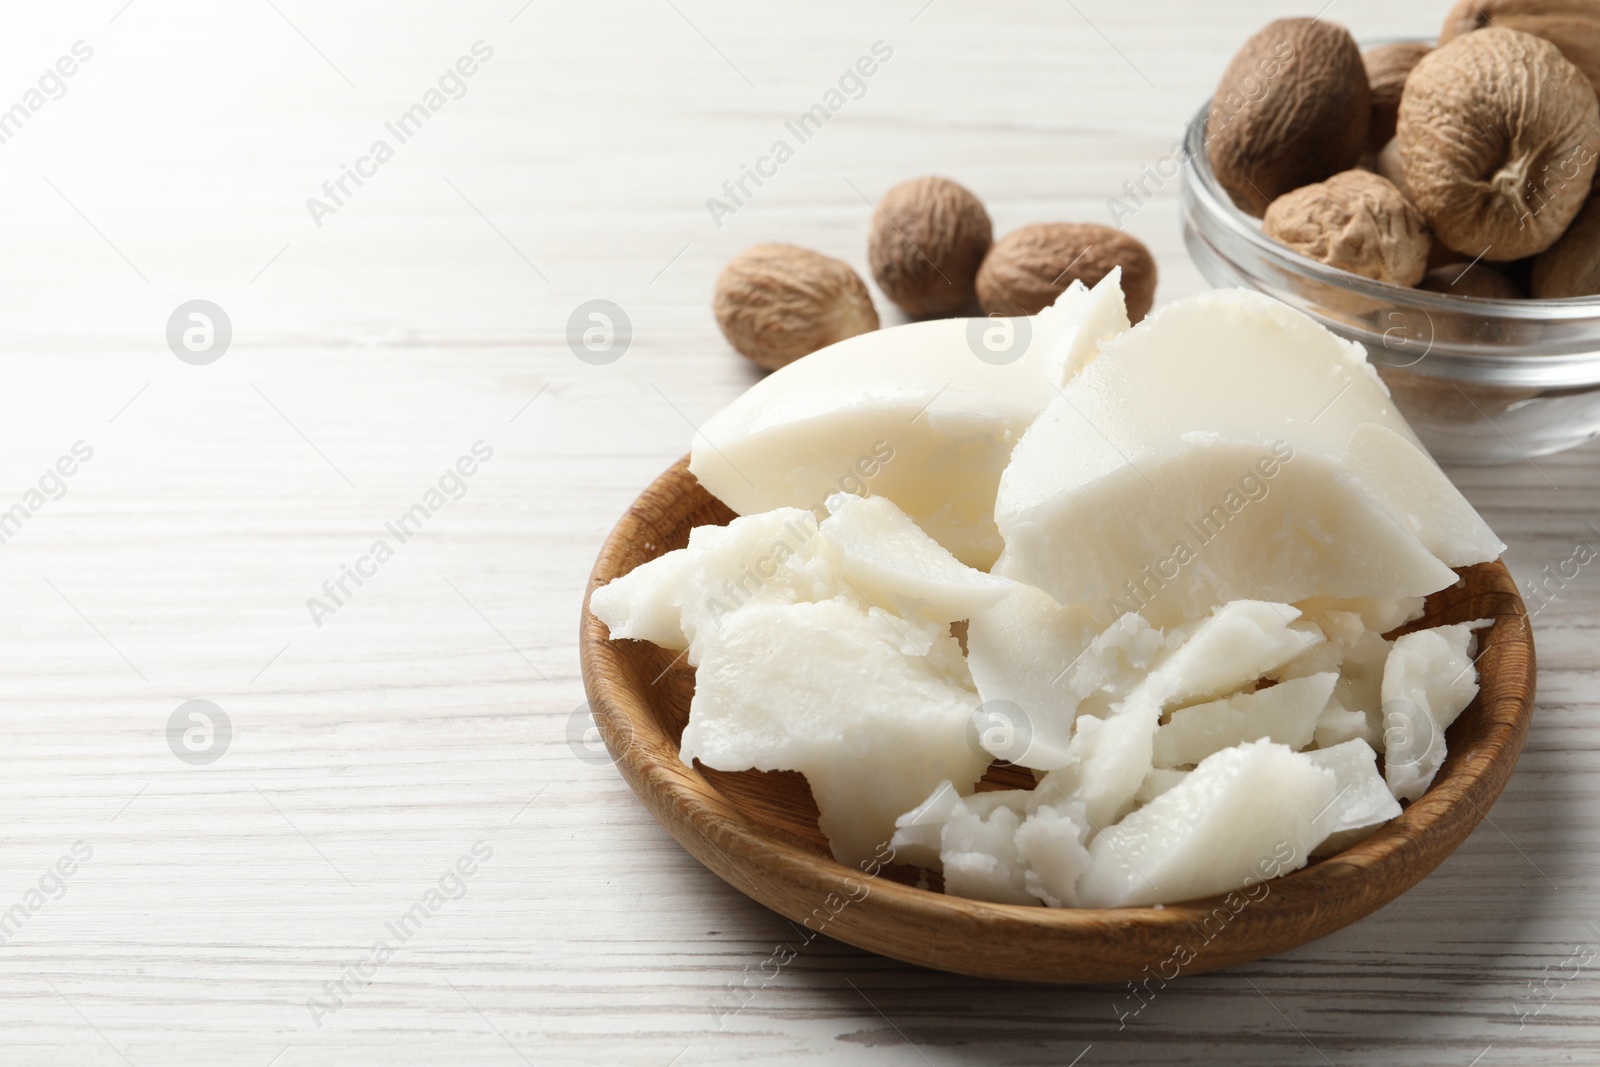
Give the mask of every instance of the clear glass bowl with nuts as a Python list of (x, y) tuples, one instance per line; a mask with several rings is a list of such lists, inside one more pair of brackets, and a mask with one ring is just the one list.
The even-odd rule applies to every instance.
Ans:
[(1217, 178), (1205, 147), (1209, 101), (1191, 123), (1186, 133), (1182, 182), (1182, 218), (1188, 254), (1212, 285), (1256, 289), (1304, 311), (1340, 335), (1362, 343), (1398, 405), (1435, 457), (1444, 462), (1506, 463), (1570, 448), (1600, 434), (1600, 296), (1554, 299), (1501, 299), (1463, 296), (1377, 281), (1303, 256), (1262, 233), (1262, 221), (1239, 209)]

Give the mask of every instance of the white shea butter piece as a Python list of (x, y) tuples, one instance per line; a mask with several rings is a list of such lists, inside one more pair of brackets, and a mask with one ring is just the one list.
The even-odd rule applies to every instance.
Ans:
[(1078, 885), (1081, 906), (1117, 907), (1179, 902), (1228, 891), (1301, 867), (1324, 835), (1318, 816), (1337, 795), (1336, 772), (1316, 765), (1307, 755), (1265, 740), (1224, 750), (1205, 759), (1180, 782), (1119, 822), (1096, 835), (1089, 847), (1091, 866)]
[(1121, 284), (1122, 268), (1117, 266), (1090, 290), (1076, 279), (1040, 317), (1058, 320), (1052, 350), (1045, 356), (1055, 384), (1065, 384), (1095, 358), (1104, 344), (1127, 330), (1130, 326)]
[(1002, 548), (993, 515), (996, 485), (1018, 439), (1056, 394), (1067, 373), (1092, 359), (1100, 335), (1126, 325), (1118, 276), (1110, 275), (1091, 292), (1072, 291), (1035, 317), (1015, 320), (949, 319), (925, 321), (869, 332), (821, 349), (769, 375), (708, 421), (695, 434), (689, 469), (710, 492), (741, 515), (788, 506), (813, 509), (835, 492), (862, 492), (889, 498), (962, 562), (987, 570)]
[(1112, 704), (1128, 695), (1144, 683), (1151, 669), (1169, 650), (1165, 636), (1140, 615), (1128, 614), (1119, 618), (1091, 641), (1086, 651), (1073, 662), (1065, 680), (1082, 699), (1079, 714), (1103, 715)]
[(943, 872), (946, 893), (995, 902), (1071, 907), (1077, 904), (1076, 883), (1088, 866), (1087, 823), (1069, 808), (1051, 805), (1052, 789), (988, 791), (962, 797), (945, 781), (917, 808), (900, 817), (892, 843), (897, 858)]
[[(793, 604), (756, 603), (725, 616), (702, 654), (688, 723), (681, 739), (681, 758), (721, 770), (795, 770), (805, 775), (820, 810), (820, 825), (837, 859), (852, 866), (869, 857), (894, 834), (896, 818), (921, 803), (945, 779), (969, 792), (989, 764), (988, 756), (968, 743), (967, 728), (978, 695), (919, 656), (906, 653), (880, 626), (853, 604), (838, 600)], [(946, 632), (940, 640), (948, 657), (955, 642)]]
[(1346, 848), (1364, 838), (1384, 823), (1401, 814), (1401, 807), (1386, 785), (1376, 766), (1376, 753), (1364, 740), (1356, 739), (1341, 744), (1308, 752), (1307, 756), (1317, 765), (1334, 772), (1337, 780), (1337, 792), (1327, 809), (1321, 813), (1321, 828), (1329, 835), (1312, 853), (1316, 856), (1330, 854)]
[[(828, 599), (846, 592), (837, 563), (819, 556), (818, 521), (811, 512), (797, 508), (784, 508), (761, 514), (737, 518), (726, 526), (707, 525), (692, 529), (687, 547), (664, 554), (593, 591), (589, 607), (610, 629), (611, 637), (647, 640), (668, 649), (684, 649), (725, 614), (750, 603), (788, 603)], [(699, 661), (698, 648), (687, 657), (691, 666)]]
[(1371, 718), (1363, 711), (1344, 708), (1335, 697), (1321, 712), (1316, 723), (1313, 740), (1318, 749), (1328, 749), (1350, 741), (1359, 740), (1371, 747), (1369, 739)]
[(1428, 788), (1447, 755), (1445, 732), (1478, 692), (1477, 674), (1473, 659), (1476, 642), (1472, 630), (1489, 624), (1485, 621), (1438, 627), (1404, 635), (1394, 640), (1384, 667), (1381, 687), (1385, 749), (1385, 778), (1395, 798), (1415, 801)]
[[(1500, 545), (1421, 448), (1355, 345), (1339, 339), (1303, 315), (1260, 294), (1228, 290), (1203, 293), (1171, 304), (1101, 348), (1100, 355), (1069, 383), (1023, 437), (999, 483), (995, 517), (1006, 547), (995, 571), (1037, 586), (1063, 603), (1104, 604), (1111, 614), (1136, 610), (1163, 628), (1200, 615), (1216, 604), (1245, 598), (1292, 602), (1314, 597), (1399, 599), (1432, 593), (1457, 579), (1430, 546), (1458, 565), (1494, 558)], [(1363, 462), (1353, 469), (1345, 461), (1354, 447)]]
[(943, 828), (963, 807), (962, 798), (950, 781), (946, 780), (939, 783), (921, 804), (897, 818), (891, 844), (896, 861), (933, 870), (940, 870), (940, 851)]
[(1461, 567), (1499, 557), (1505, 547), (1488, 525), (1431, 458), (1417, 443), (1409, 428), (1373, 423), (1357, 426), (1351, 434), (1343, 463), (1352, 476), (1388, 513), (1395, 516), (1431, 552), (1450, 567)]
[[(687, 548), (669, 552), (594, 591), (590, 610), (610, 627), (611, 637), (647, 640), (669, 649), (689, 648), (687, 663), (698, 665), (706, 636), (730, 613), (751, 604), (814, 602), (842, 597), (882, 607), (891, 614), (918, 622), (948, 624), (999, 602), (1016, 584), (962, 565), (885, 498), (864, 499), (840, 493), (828, 500), (833, 512), (819, 525), (812, 512), (793, 507), (736, 518), (726, 526), (701, 526), (692, 530)], [(914, 627), (906, 630), (907, 645), (920, 655), (929, 651)]]
[(836, 553), (849, 588), (904, 617), (925, 617), (946, 623), (968, 618), (996, 604), (1016, 586), (1010, 581), (966, 566), (925, 533), (891, 501), (883, 497), (863, 498), (840, 492), (827, 499), (830, 515), (820, 523), (820, 532)]
[(1166, 792), (1178, 784), (1189, 771), (1182, 769), (1157, 767), (1148, 772), (1136, 795), (1136, 802), (1141, 805), (1147, 803)]
[(664, 648), (677, 650), (689, 646), (683, 627), (683, 597), (694, 581), (694, 567), (688, 549), (678, 549), (650, 560), (595, 590), (590, 597), (589, 610), (607, 626), (611, 640), (627, 639), (648, 641)]
[(1083, 605), (1064, 607), (1036, 588), (1013, 583), (1004, 599), (970, 617), (967, 640), (968, 664), (987, 717), (997, 723), (1002, 715), (1016, 724), (1005, 751), (994, 753), (1022, 766), (1049, 771), (1063, 765), (1081, 695), (1069, 673), (1101, 631), (1091, 612)]
[(1359, 618), (1363, 630), (1381, 635), (1421, 617), (1425, 609), (1425, 597), (1417, 596), (1397, 599), (1369, 597), (1339, 599), (1322, 597), (1310, 598), (1296, 603), (1306, 618), (1322, 627), (1330, 638), (1341, 644), (1350, 644), (1360, 635), (1346, 625), (1324, 625), (1324, 621), (1332, 616), (1353, 614)]
[(940, 856), (946, 892), (963, 897), (1000, 903), (1036, 904), (1037, 900), (1026, 889), (1026, 866), (1019, 859), (1016, 837), (1025, 817), (1026, 791), (1009, 796), (1004, 793), (988, 792), (968, 797), (942, 829)]
[(1154, 742), (1154, 766), (1167, 769), (1197, 763), (1216, 752), (1246, 742), (1267, 739), (1298, 750), (1311, 743), (1320, 716), (1332, 694), (1338, 676), (1333, 671), (1283, 682), (1259, 691), (1243, 693), (1172, 712), (1170, 722), (1157, 729)]
[(1103, 718), (1080, 713), (1067, 753), (1077, 787), (1068, 795), (1094, 832), (1120, 819), (1129, 811), (1155, 760), (1155, 737), (1163, 710), (1174, 706), (1238, 691), (1323, 637), (1313, 629), (1301, 629), (1297, 611), (1288, 605), (1238, 600), (1219, 607), (1206, 618), (1166, 634), (1163, 657)]
[(1381, 687), (1385, 667), (1393, 644), (1375, 632), (1368, 631), (1345, 650), (1340, 667), (1340, 680), (1335, 689), (1334, 701), (1342, 708), (1363, 713), (1369, 722), (1361, 737), (1379, 752), (1384, 750), (1384, 732)]
[(1082, 814), (1092, 831), (1096, 833), (1120, 819), (1134, 806), (1136, 797), (1153, 765), (1153, 744), (1159, 709), (1153, 705), (1125, 703), (1118, 705), (1105, 719), (1084, 715), (1078, 719), (1069, 751), (1071, 761), (1066, 769), (1052, 773), (1075, 772), (1076, 788), (1068, 794), (1071, 805)]
[(1172, 649), (1134, 693), (1164, 707), (1213, 698), (1235, 692), (1294, 659), (1323, 645), (1324, 636), (1316, 627), (1299, 620), (1300, 612), (1288, 604), (1241, 600), (1217, 606), (1204, 619), (1176, 628), (1167, 635), (1167, 646)]
[(1069, 807), (1039, 804), (1019, 827), (1015, 836), (1018, 860), (1024, 867), (1024, 886), (1029, 893), (1049, 907), (1076, 907), (1079, 903), (1077, 884), (1090, 865), (1090, 854), (1084, 843), (1089, 830), (1081, 815)]
[(1337, 611), (1324, 611), (1316, 616), (1323, 626), (1333, 626), (1339, 636), (1269, 673), (1271, 678), (1284, 681), (1332, 670), (1339, 672), (1334, 691), (1317, 724), (1315, 743), (1320, 747), (1326, 747), (1359, 737), (1381, 752), (1382, 744), (1381, 680), (1390, 645), (1379, 633), (1364, 629), (1351, 638), (1349, 626), (1340, 624), (1340, 620), (1360, 617)]

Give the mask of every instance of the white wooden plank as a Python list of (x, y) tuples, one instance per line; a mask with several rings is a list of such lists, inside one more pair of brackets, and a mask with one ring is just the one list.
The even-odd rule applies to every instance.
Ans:
[[(1586, 571), (1538, 617), (1541, 706), (1521, 767), (1486, 825), (1431, 878), (1377, 916), (1287, 956), (1173, 985), (1119, 1029), (1123, 990), (1029, 988), (922, 972), (829, 941), (811, 944), (734, 1015), (716, 1016), (718, 1000), (795, 931), (705, 872), (663, 833), (612, 771), (574, 755), (568, 719), (583, 699), (574, 644), (581, 589), (600, 539), (639, 489), (686, 448), (688, 430), (754, 380), (717, 334), (708, 306), (712, 279), (729, 254), (758, 239), (794, 240), (863, 266), (869, 199), (907, 175), (946, 172), (980, 192), (1002, 231), (1037, 219), (1106, 219), (1106, 199), (1169, 148), (1239, 42), (1272, 15), (1314, 13), (1318, 3), (816, 4), (776, 11), (716, 0), (590, 4), (204, 4), (196, 0), (113, 0), (12, 10), (0, 46), (8, 101), (81, 38), (96, 54), (0, 153), (7, 226), (0, 266), (0, 499), (9, 503), (79, 439), (96, 454), (1, 552), (0, 912), (81, 840), (94, 854), (0, 949), (0, 1047), (7, 1064), (726, 1063), (757, 1061), (1096, 1064), (1589, 1062), (1600, 1037), (1594, 965), (1554, 978), (1575, 948), (1599, 946), (1597, 578)], [(1529, 464), (1453, 471), (1504, 538), (1519, 577), (1565, 558), (1600, 518), (1600, 450), (1591, 447)], [(703, 203), (878, 39), (896, 50), (866, 89), (720, 230)], [(304, 603), (479, 439), (496, 450), (466, 490), (318, 629)], [(495, 57), (319, 229), (304, 204), (479, 39)], [(308, 1006), (479, 840), (494, 857), (319, 1028)], [(615, 366), (582, 365), (564, 344), (567, 314), (596, 295), (626, 307), (637, 339)], [(173, 308), (201, 296), (227, 309), (234, 347), (206, 368), (179, 363), (162, 341)], [(168, 751), (164, 726), (179, 702), (200, 697), (226, 709), (235, 735), (221, 762), (189, 767)], [(1174, 183), (1127, 223), (1159, 256), (1164, 299), (1201, 287), (1181, 245)], [(1431, 32), (1445, 9), (1341, 0), (1327, 13), (1369, 37)]]

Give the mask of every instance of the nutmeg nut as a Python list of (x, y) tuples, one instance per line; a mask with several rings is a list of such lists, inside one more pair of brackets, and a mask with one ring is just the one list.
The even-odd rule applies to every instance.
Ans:
[(798, 246), (774, 243), (754, 245), (732, 258), (717, 277), (713, 302), (714, 315), (725, 337), (736, 350), (761, 367), (774, 370), (823, 347), (878, 328), (880, 322), (864, 282), (847, 263)]
[(1521, 299), (1525, 295), (1518, 284), (1502, 272), (1481, 262), (1475, 263), (1456, 262), (1442, 265), (1429, 270), (1417, 287), (1422, 290), (1458, 296), (1503, 300)]
[(1121, 283), (1130, 322), (1138, 323), (1152, 308), (1157, 280), (1157, 266), (1146, 245), (1130, 235), (1104, 225), (1083, 223), (1036, 223), (1015, 230), (994, 244), (977, 275), (976, 287), (979, 304), (987, 314), (1032, 315), (1051, 305), (1075, 279), (1091, 287), (1117, 267), (1122, 267)]
[(1457, 38), (1421, 58), (1408, 78), (1401, 98), (1396, 137), (1405, 184), (1439, 241), (1465, 257), (1505, 262), (1542, 252), (1556, 241), (1578, 212), (1588, 194), (1600, 155), (1600, 106), (1589, 80), (1550, 42), (1519, 31), (1488, 27)]
[[(1392, 183), (1406, 200), (1414, 205), (1413, 195), (1406, 184), (1396, 138), (1391, 138), (1377, 154), (1371, 169)], [(1431, 239), (1427, 266), (1429, 270), (1448, 264), (1463, 262), (1461, 255), (1447, 247), (1438, 239)]]
[(1369, 278), (1404, 286), (1416, 286), (1426, 272), (1431, 240), (1422, 216), (1390, 181), (1368, 170), (1352, 169), (1293, 191), (1274, 200), (1264, 216), (1263, 233), (1305, 257)]
[(1578, 215), (1557, 242), (1533, 260), (1530, 282), (1531, 295), (1537, 299), (1554, 299), (1600, 295), (1600, 197), (1592, 195)]
[(1401, 412), (1415, 428), (1470, 426), (1482, 427), (1486, 420), (1490, 421), (1528, 400), (1543, 395), (1539, 389), (1456, 381), (1447, 377), (1438, 377), (1374, 361), (1374, 366)]
[(1314, 18), (1277, 19), (1251, 37), (1231, 60), (1213, 96), (1206, 122), (1207, 154), (1216, 178), (1240, 209), (1259, 218), (1273, 200), (1287, 192), (1356, 166), (1367, 146), (1370, 117), (1370, 88), (1359, 48), (1345, 28)]
[(876, 282), (886, 296), (909, 315), (920, 317), (951, 314), (966, 310), (974, 303), (976, 275), (992, 243), (992, 223), (981, 201), (965, 187), (943, 177), (922, 177), (901, 183), (890, 189), (878, 203), (871, 225), (868, 250), (869, 267)]
[(1593, 0), (1459, 0), (1446, 16), (1439, 39), (1442, 44), (1489, 26), (1525, 32), (1549, 40), (1587, 76), (1600, 92), (1600, 4)]
[(1395, 185), (1408, 202), (1412, 202), (1412, 195), (1405, 182), (1404, 174), (1400, 159), (1397, 140), (1392, 138), (1377, 152), (1375, 160), (1375, 171)]
[(1374, 47), (1362, 53), (1370, 90), (1370, 118), (1367, 144), (1368, 152), (1380, 152), (1394, 135), (1399, 104), (1405, 80), (1418, 61), (1433, 49), (1429, 44), (1403, 41)]

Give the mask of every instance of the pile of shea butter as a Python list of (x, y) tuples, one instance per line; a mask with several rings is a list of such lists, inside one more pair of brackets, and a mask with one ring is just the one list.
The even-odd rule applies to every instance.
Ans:
[[(1175, 902), (1245, 887), (1361, 840), (1425, 791), (1445, 758), (1445, 731), (1477, 693), (1474, 623), (1383, 636), (1422, 615), (1424, 597), (1458, 581), (1453, 569), (1497, 558), (1503, 546), (1422, 448), (1357, 347), (1272, 299), (1244, 291), (1212, 291), (1171, 304), (1129, 329), (1116, 272), (1091, 290), (1077, 284), (1030, 320), (936, 320), (869, 333), (826, 348), (767, 377), (697, 433), (689, 469), (740, 517), (594, 591), (590, 606), (613, 636), (681, 650), (698, 673), (681, 758), (721, 770), (797, 770), (807, 778), (835, 857), (855, 865), (891, 843), (898, 860), (942, 872), (946, 892), (998, 902), (1103, 908)], [(1034, 771), (1035, 789), (977, 791), (996, 758)]]

